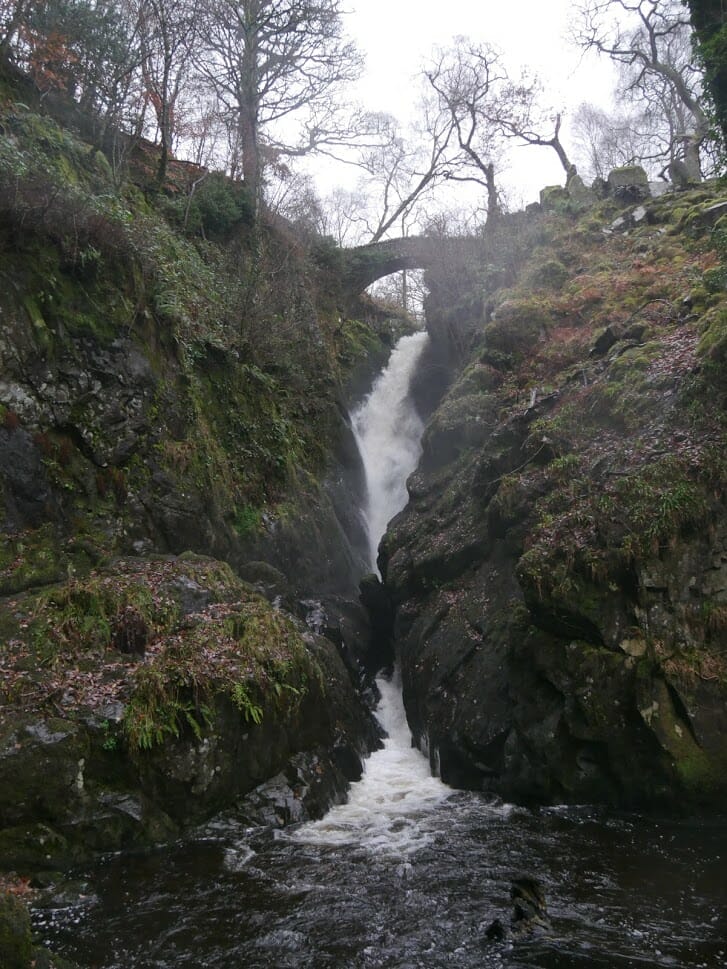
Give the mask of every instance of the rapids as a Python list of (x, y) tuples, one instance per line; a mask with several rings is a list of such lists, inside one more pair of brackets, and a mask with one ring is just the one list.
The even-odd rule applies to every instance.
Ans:
[[(74, 891), (47, 897), (35, 910), (35, 928), (48, 945), (86, 969), (405, 969), (707, 969), (727, 966), (724, 871), (727, 860), (727, 823), (653, 820), (576, 807), (534, 811), (490, 801), (474, 793), (450, 791), (428, 775), (426, 758), (411, 749), (406, 732), (395, 725), (385, 749), (371, 756), (361, 783), (352, 786), (349, 804), (333, 809), (323, 820), (280, 831), (247, 828), (231, 819), (212, 821), (182, 843), (154, 851), (107, 857), (95, 870), (81, 873)], [(510, 880), (525, 872), (541, 879), (554, 929), (551, 937), (501, 943), (486, 941), (485, 929), (496, 916), (508, 922)], [(401, 725), (396, 685), (383, 685), (382, 722)]]

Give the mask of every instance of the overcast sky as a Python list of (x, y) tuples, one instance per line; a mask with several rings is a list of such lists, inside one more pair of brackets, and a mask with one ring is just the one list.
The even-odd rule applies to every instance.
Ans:
[[(405, 120), (414, 111), (415, 87), (413, 80), (435, 45), (447, 46), (455, 35), (463, 35), (475, 41), (486, 41), (503, 49), (507, 65), (515, 74), (522, 65), (537, 73), (545, 85), (553, 109), (566, 111), (561, 139), (568, 150), (568, 112), (585, 100), (607, 105), (613, 84), (611, 67), (590, 54), (587, 59), (567, 41), (569, 19), (575, 14), (572, 0), (448, 0), (348, 0), (346, 20), (347, 31), (366, 57), (366, 73), (358, 88), (358, 96), (370, 110), (385, 111)], [(510, 170), (503, 175), (515, 202), (536, 200), (541, 186), (564, 182), (564, 174), (554, 152), (546, 148), (524, 147), (514, 153)]]

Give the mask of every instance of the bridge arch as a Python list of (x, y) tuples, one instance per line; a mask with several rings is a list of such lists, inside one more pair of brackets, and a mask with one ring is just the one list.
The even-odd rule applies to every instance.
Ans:
[(378, 279), (402, 270), (425, 269), (435, 261), (437, 253), (441, 251), (442, 240), (419, 236), (391, 239), (343, 250), (345, 259), (343, 276), (345, 289), (353, 295), (361, 292)]

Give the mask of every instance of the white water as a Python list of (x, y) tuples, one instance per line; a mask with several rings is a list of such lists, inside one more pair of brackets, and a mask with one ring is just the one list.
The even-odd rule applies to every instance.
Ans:
[(333, 807), (322, 820), (304, 824), (290, 836), (293, 840), (308, 844), (337, 846), (353, 844), (372, 851), (405, 857), (429, 842), (436, 828), (426, 823), (436, 808), (454, 792), (431, 774), (428, 760), (418, 749), (413, 748), (403, 705), (400, 682), (396, 676), (390, 680), (380, 677), (377, 681), (382, 697), (376, 715), (387, 734), (383, 749), (375, 752), (367, 761), (362, 779), (350, 786), (348, 803)]
[[(453, 792), (432, 775), (428, 759), (413, 746), (403, 704), (400, 679), (396, 676), (390, 680), (380, 677), (377, 681), (382, 698), (376, 713), (387, 736), (383, 749), (374, 753), (367, 761), (362, 779), (351, 785), (348, 803), (333, 807), (322, 820), (303, 825), (292, 836), (297, 842), (335, 846), (353, 844), (368, 849), (406, 857), (430, 840), (433, 830), (428, 823), (434, 811)], [(375, 570), (378, 545), (388, 523), (405, 505), (408, 499), (405, 480), (415, 468), (421, 453), (420, 441), (423, 425), (409, 394), (411, 379), (427, 340), (427, 333), (415, 333), (400, 340), (371, 392), (351, 417), (366, 474), (368, 496), (364, 514), (370, 542), (371, 566)]]
[(385, 531), (388, 523), (406, 504), (408, 499), (406, 480), (416, 467), (421, 453), (421, 439), (423, 425), (409, 394), (411, 379), (428, 339), (425, 331), (402, 337), (392, 353), (388, 365), (377, 379), (372, 390), (351, 416), (353, 429), (365, 469), (367, 490), (366, 506), (363, 510), (369, 541), (370, 564), (373, 571), (377, 571), (376, 562), (379, 542)]

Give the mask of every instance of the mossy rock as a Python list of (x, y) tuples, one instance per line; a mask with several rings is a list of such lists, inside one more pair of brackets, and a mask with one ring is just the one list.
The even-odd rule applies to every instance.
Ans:
[(14, 893), (0, 893), (0, 965), (5, 969), (32, 969), (33, 964), (33, 951), (30, 914), (25, 904)]
[(503, 378), (501, 373), (488, 363), (480, 361), (467, 367), (450, 391), (448, 395), (450, 399), (476, 394), (487, 394), (495, 390), (502, 384)]
[(459, 454), (467, 449), (480, 447), (490, 435), (496, 414), (496, 404), (493, 395), (471, 393), (465, 395), (448, 398), (440, 407), (426, 429), (423, 440), (425, 456), (424, 460), (429, 466), (438, 465), (451, 461)]
[(558, 291), (569, 277), (570, 273), (560, 260), (554, 258), (550, 258), (538, 263), (531, 268), (527, 275), (527, 284), (535, 289), (543, 288)]
[(61, 868), (77, 859), (78, 853), (70, 848), (65, 837), (46, 824), (40, 822), (32, 824), (0, 829), (0, 867), (10, 870), (23, 871)]
[(570, 196), (566, 188), (559, 186), (547, 186), (540, 191), (540, 205), (546, 212), (562, 214), (567, 213), (570, 209), (570, 205), (571, 201)]
[(720, 266), (706, 271), (703, 275), (703, 283), (708, 292), (712, 294), (724, 292), (727, 288), (727, 266)]
[(609, 173), (607, 181), (609, 193), (616, 201), (625, 204), (632, 204), (650, 198), (650, 192), (647, 174), (641, 166), (631, 165), (614, 169)]
[(499, 306), (493, 319), (484, 329), (484, 340), (488, 351), (497, 351), (520, 358), (533, 351), (535, 344), (546, 335), (548, 326), (552, 321), (551, 308), (547, 301), (534, 297), (507, 300)]
[(58, 537), (53, 524), (47, 523), (38, 528), (7, 537), (0, 548), (0, 595), (6, 595), (49, 584), (60, 579), (63, 573), (65, 563), (59, 547)]

